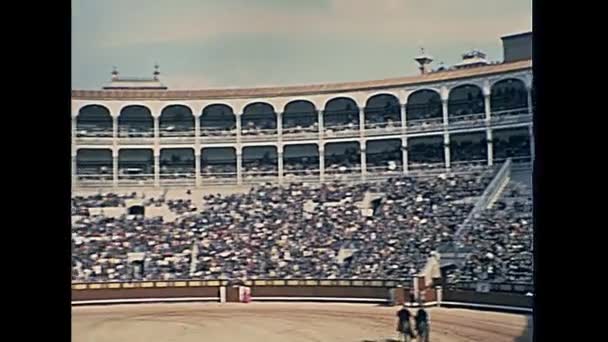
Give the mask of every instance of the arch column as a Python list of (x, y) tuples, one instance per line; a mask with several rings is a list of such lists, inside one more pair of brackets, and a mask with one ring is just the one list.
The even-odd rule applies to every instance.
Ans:
[(119, 162), (118, 164), (119, 158), (119, 151), (117, 147), (112, 148), (112, 163), (113, 187), (117, 187), (118, 185), (118, 170)]
[(366, 107), (363, 106), (359, 107), (359, 134), (362, 139), (363, 138), (365, 134), (365, 108)]
[(200, 188), (201, 182), (201, 158), (200, 127), (200, 116), (203, 115), (199, 112), (194, 114), (195, 122), (194, 152), (195, 160), (195, 186)]
[(277, 147), (277, 152), (278, 172), (278, 180), (279, 184), (283, 184), (284, 172), (284, 164), (283, 157), (284, 153), (282, 144), (278, 144)]
[(366, 159), (366, 141), (361, 140), (360, 145), (360, 152), (361, 172), (361, 179), (365, 181), (367, 176)]
[(324, 152), (324, 144), (321, 140), (318, 147), (319, 161), (319, 170), (320, 182), (324, 182), (325, 178), (324, 169), (325, 171)]
[(493, 163), (493, 138), (492, 131), (491, 129), (487, 129), (486, 133), (487, 147), (487, 165), (492, 167)]
[(406, 139), (405, 137), (401, 139), (402, 143), (402, 148), (401, 146), (402, 154), (402, 160), (403, 170), (403, 174), (408, 174), (408, 154), (407, 137)]
[(282, 119), (283, 113), (281, 112), (276, 112), (277, 118), (277, 130), (278, 140), (280, 141), (282, 140), (283, 130), (282, 125), (283, 117)]
[(73, 150), (71, 154), (71, 171), (72, 187), (76, 187), (77, 183), (78, 183), (77, 164), (77, 153), (74, 147)]
[(195, 149), (194, 153), (195, 161), (195, 184), (197, 188), (201, 186), (201, 150), (199, 145)]
[(440, 92), (440, 96), (442, 104), (442, 114), (444, 126), (448, 127), (447, 126), (449, 123), (448, 110), (448, 106), (449, 92), (447, 88), (448, 87), (443, 86)]
[(242, 124), (241, 122), (242, 114), (236, 114), (235, 112), (236, 128), (237, 132), (236, 136), (236, 140), (239, 145), (241, 141), (241, 128)]
[(525, 87), (527, 88), (527, 92), (528, 110), (529, 114), (532, 114), (533, 110), (532, 93), (532, 88), (530, 87)]
[(486, 121), (489, 122), (491, 121), (491, 93), (489, 88), (484, 87), (483, 90), (484, 101), (485, 117)]
[(118, 117), (117, 115), (113, 115), (112, 118), (112, 138), (113, 144), (115, 147), (118, 143)]
[(491, 98), (491, 90), (490, 85), (488, 80), (486, 80), (482, 89), (482, 91), (484, 98), (485, 121), (489, 122), (491, 121), (491, 102), (490, 104)]
[(404, 104), (400, 104), (400, 109), (401, 123), (401, 127), (402, 133), (400, 134), (405, 134), (406, 132), (407, 124), (406, 120), (407, 120), (406, 110), (407, 104), (407, 102), (402, 103)]
[(196, 145), (200, 147), (200, 133), (201, 133), (200, 129), (201, 129), (200, 125), (200, 121), (201, 113), (198, 113), (194, 115), (195, 121), (195, 128), (194, 126), (195, 131), (194, 133), (195, 135), (194, 140)]
[(242, 148), (239, 144), (236, 148), (236, 153), (237, 173), (237, 184), (240, 185), (242, 184)]
[(535, 150), (534, 135), (533, 126), (531, 125), (527, 127), (529, 128), (530, 149), (530, 155), (532, 164), (535, 158)]
[(75, 145), (77, 134), (77, 115), (71, 115), (71, 138), (72, 146), (76, 146)]
[(323, 138), (324, 126), (324, 111), (321, 109), (319, 109), (318, 112), (318, 122), (319, 136), (319, 140), (322, 140)]
[(154, 122), (154, 137), (155, 145), (159, 144), (160, 135), (159, 132), (159, 115), (155, 115), (153, 116)]
[(76, 141), (77, 119), (77, 115), (71, 115), (71, 174), (72, 184), (73, 188), (76, 185), (77, 181), (76, 158), (77, 154), (76, 145)]
[(153, 151), (154, 157), (154, 186), (156, 187), (160, 187), (160, 148), (156, 145)]
[(442, 99), (442, 110), (443, 122), (446, 127), (449, 123), (448, 110), (448, 99)]
[(450, 146), (450, 136), (448, 133), (444, 133), (444, 151), (445, 167), (446, 169), (450, 169), (451, 165)]

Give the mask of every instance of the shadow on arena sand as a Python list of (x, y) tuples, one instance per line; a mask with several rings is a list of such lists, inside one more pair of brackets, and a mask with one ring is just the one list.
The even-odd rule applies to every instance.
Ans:
[(527, 316), (527, 321), (526, 326), (523, 331), (521, 335), (519, 337), (515, 338), (514, 342), (529, 342), (533, 341), (533, 317), (534, 316), (531, 315)]

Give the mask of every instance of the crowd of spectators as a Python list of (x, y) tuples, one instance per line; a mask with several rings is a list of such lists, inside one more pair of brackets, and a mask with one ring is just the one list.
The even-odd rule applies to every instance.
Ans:
[[(150, 218), (126, 215), (116, 218), (100, 216), (82, 217), (75, 221), (72, 230), (74, 281), (107, 281), (111, 280), (200, 278), (204, 279), (233, 278), (372, 278), (402, 279), (411, 276), (422, 268), (430, 252), (443, 243), (450, 242), (453, 234), (472, 208), (472, 202), (464, 200), (481, 194), (492, 178), (492, 171), (482, 169), (466, 174), (445, 174), (426, 178), (400, 177), (376, 183), (350, 184), (332, 183), (321, 185), (293, 184), (282, 187), (268, 184), (252, 188), (250, 192), (230, 195), (208, 195), (203, 198), (202, 207), (196, 208), (189, 199), (166, 201), (172, 210), (180, 215), (172, 222), (164, 222), (162, 217)], [(361, 210), (360, 203), (368, 193), (382, 193), (380, 203), (370, 211)], [(146, 253), (140, 271), (129, 262), (129, 253)], [(93, 204), (77, 197), (75, 203)], [(352, 251), (350, 255), (339, 257), (345, 249)], [(100, 204), (110, 200), (101, 198)], [(116, 198), (107, 194), (100, 197)]]
[(463, 267), (457, 269), (452, 273), (448, 275), (448, 281), (452, 282), (471, 281), (483, 281), (501, 283), (525, 283), (529, 284), (533, 282), (533, 235), (532, 202), (531, 190), (529, 186), (512, 181), (504, 190), (502, 198), (495, 203), (493, 207), (482, 212), (479, 216), (475, 218), (470, 229), (466, 233), (463, 244), (472, 251), (468, 257)]

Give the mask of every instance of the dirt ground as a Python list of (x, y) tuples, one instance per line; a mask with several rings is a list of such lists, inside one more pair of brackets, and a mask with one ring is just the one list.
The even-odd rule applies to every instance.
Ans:
[[(397, 338), (395, 313), (399, 308), (365, 304), (269, 303), (232, 304), (207, 303), (185, 304), (151, 304), (72, 307), (72, 342), (195, 342), (205, 341), (290, 342), (314, 341), (323, 342), (381, 342), (390, 341)], [(458, 309), (432, 308), (429, 311), (431, 326), (430, 342), (488, 341), (493, 342), (517, 342), (532, 341), (532, 320), (531, 316)]]

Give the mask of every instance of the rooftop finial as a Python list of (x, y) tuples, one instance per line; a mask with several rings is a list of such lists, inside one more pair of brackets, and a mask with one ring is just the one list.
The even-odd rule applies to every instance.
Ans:
[(419, 63), (419, 69), (421, 74), (425, 74), (429, 71), (428, 68), (429, 64), (434, 60), (431, 56), (426, 55), (423, 47), (420, 48), (422, 54), (414, 59)]

